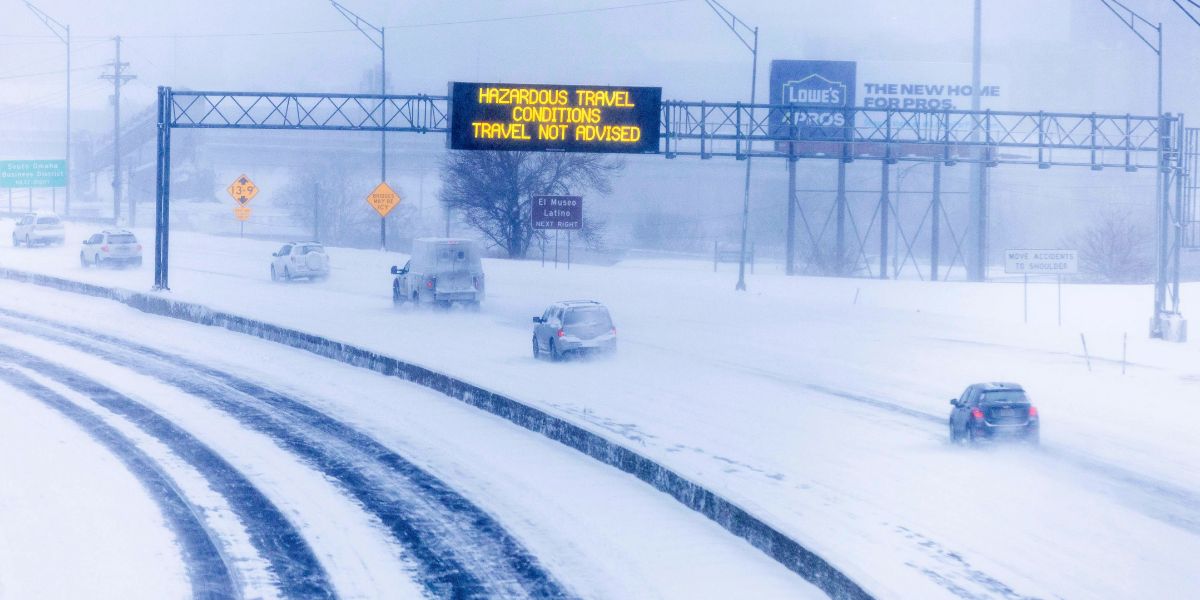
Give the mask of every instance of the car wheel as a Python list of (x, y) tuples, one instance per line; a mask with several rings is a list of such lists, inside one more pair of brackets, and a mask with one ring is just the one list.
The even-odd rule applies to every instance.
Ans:
[(274, 265), (270, 265), (270, 275), (271, 281), (278, 281), (279, 277)]
[(1030, 433), (1027, 433), (1025, 440), (1029, 445), (1034, 446), (1040, 446), (1040, 431), (1036, 430)]
[(86, 260), (85, 256), (83, 252), (81, 252), (79, 256), (80, 263), (82, 268), (86, 268), (89, 266)]
[(541, 353), (540, 345), (535, 334), (535, 336), (532, 339), (532, 350), (533, 358), (536, 360), (542, 359), (541, 358), (542, 351)]
[(282, 276), (285, 281), (290, 281), (292, 280), (292, 276), (288, 267), (286, 266), (285, 266), (283, 271), (283, 275)]
[(12, 241), (13, 247), (19, 247), (19, 239), (15, 233), (12, 236)]
[(392, 298), (394, 306), (399, 306), (404, 303), (405, 297), (401, 294), (398, 282), (393, 281), (393, 293)]
[(978, 440), (976, 432), (974, 428), (967, 426), (964, 432), (965, 441), (967, 445), (974, 446), (978, 444)]
[(32, 248), (32, 244), (31, 237), (27, 235), (25, 239), (25, 243), (26, 247), (31, 248)]
[(554, 339), (551, 339), (549, 343), (549, 352), (551, 360), (555, 362), (559, 362), (563, 360), (563, 354), (560, 352)]

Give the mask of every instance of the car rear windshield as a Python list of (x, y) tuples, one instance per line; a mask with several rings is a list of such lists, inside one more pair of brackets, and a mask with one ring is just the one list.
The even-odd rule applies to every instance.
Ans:
[(134, 235), (130, 234), (115, 234), (109, 235), (108, 239), (109, 243), (116, 244), (132, 244), (136, 243), (136, 239)]
[(310, 245), (306, 245), (301, 248), (301, 254), (316, 253), (324, 253), (324, 250), (322, 246)]
[(599, 325), (607, 327), (611, 326), (610, 316), (607, 310), (602, 307), (589, 307), (587, 308), (575, 308), (567, 311), (564, 317), (564, 325)]
[(1027, 402), (1026, 394), (1020, 390), (995, 390), (993, 391), (984, 391), (981, 400), (985, 402)]
[(45, 217), (39, 217), (37, 220), (37, 224), (42, 225), (54, 225), (59, 224), (60, 221), (58, 217), (50, 216)]

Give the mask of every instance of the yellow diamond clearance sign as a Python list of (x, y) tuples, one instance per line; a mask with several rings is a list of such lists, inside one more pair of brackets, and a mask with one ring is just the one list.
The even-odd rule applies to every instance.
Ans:
[(367, 196), (367, 203), (371, 206), (379, 213), (381, 217), (386, 217), (401, 201), (400, 196), (385, 183), (387, 182), (382, 182)]
[(259, 190), (252, 180), (250, 180), (244, 173), (227, 188), (228, 194), (243, 207), (247, 204), (257, 195)]

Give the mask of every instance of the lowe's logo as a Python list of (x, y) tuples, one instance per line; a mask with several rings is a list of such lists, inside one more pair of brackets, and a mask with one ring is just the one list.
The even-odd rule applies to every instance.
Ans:
[(783, 86), (783, 99), (785, 104), (811, 104), (835, 106), (845, 106), (847, 95), (846, 85), (840, 82), (831, 81), (818, 74), (813, 74), (797, 81), (788, 81)]

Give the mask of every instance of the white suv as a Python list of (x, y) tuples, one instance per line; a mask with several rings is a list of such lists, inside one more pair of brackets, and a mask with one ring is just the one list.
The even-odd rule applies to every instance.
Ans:
[(65, 236), (63, 224), (57, 215), (50, 213), (28, 213), (17, 221), (12, 234), (12, 240), (14, 247), (24, 243), (27, 247), (31, 247), (35, 244), (60, 245), (64, 243)]
[(272, 281), (289, 280), (300, 277), (318, 280), (328, 278), (330, 271), (330, 263), (323, 247), (319, 242), (289, 242), (273, 253), (270, 271)]
[(109, 265), (123, 266), (128, 265), (140, 267), (142, 263), (142, 247), (132, 232), (125, 230), (105, 230), (95, 234), (83, 241), (79, 257), (82, 267)]

